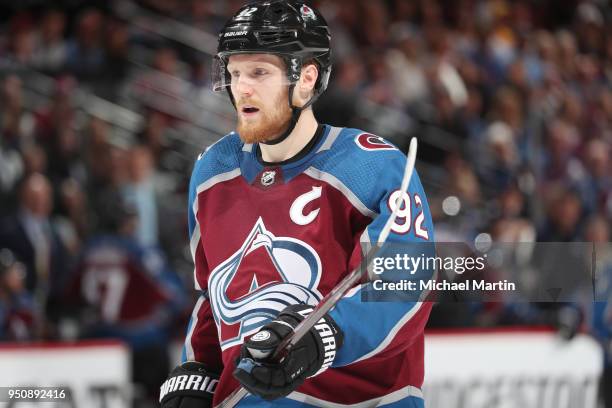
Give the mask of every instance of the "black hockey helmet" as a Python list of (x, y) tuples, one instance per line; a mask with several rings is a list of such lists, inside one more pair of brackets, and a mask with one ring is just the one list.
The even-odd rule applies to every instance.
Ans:
[[(278, 55), (284, 60), (287, 71), (286, 75), (289, 88), (289, 103), (294, 112), (292, 124), (284, 136), (271, 143), (279, 143), (292, 131), (301, 111), (314, 102), (327, 88), (331, 71), (330, 33), (326, 21), (318, 11), (305, 4), (303, 0), (264, 0), (250, 3), (241, 8), (227, 23), (219, 35), (219, 42), (213, 70), (213, 87), (215, 91), (227, 90), (233, 103), (234, 99), (230, 88), (231, 78), (226, 68), (229, 56), (236, 54), (265, 53)], [(292, 98), (294, 86), (299, 79), (303, 63), (313, 60), (318, 65), (319, 73), (312, 98), (301, 109), (292, 105)]]

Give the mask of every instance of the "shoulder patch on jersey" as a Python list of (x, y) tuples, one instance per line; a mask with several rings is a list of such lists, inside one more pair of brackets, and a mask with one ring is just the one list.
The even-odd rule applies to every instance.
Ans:
[(366, 151), (392, 150), (399, 150), (391, 144), (381, 137), (368, 133), (361, 133), (356, 136), (354, 140), (358, 147)]

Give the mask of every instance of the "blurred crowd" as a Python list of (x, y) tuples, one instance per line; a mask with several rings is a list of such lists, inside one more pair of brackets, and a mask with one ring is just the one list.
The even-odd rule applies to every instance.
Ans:
[[(608, 229), (612, 215), (612, 181), (610, 159), (612, 136), (612, 11), (606, 2), (572, 1), (432, 1), (358, 2), (321, 2), (329, 17), (336, 42), (335, 80), (329, 94), (332, 103), (321, 102), (321, 113), (334, 119), (333, 105), (345, 107), (343, 120), (354, 118), (350, 103), (364, 98), (406, 112), (415, 122), (410, 133), (419, 137), (424, 146), (418, 158), (438, 167), (425, 179), (432, 182), (428, 194), (435, 210), (439, 228), (468, 242), (482, 231), (488, 231), (498, 239), (517, 240), (533, 237), (540, 241), (562, 241), (585, 240), (588, 228)], [(458, 197), (446, 211), (441, 201), (450, 196)], [(463, 217), (453, 218), (457, 204)]]
[[(199, 0), (150, 0), (103, 2), (69, 1), (50, 8), (45, 1), (34, 1), (1, 6), (0, 31), (0, 340), (69, 339), (112, 335), (125, 338), (145, 361), (148, 352), (157, 353), (172, 338), (182, 338), (193, 295), (186, 223), (186, 191), (192, 160), (210, 143), (197, 140), (207, 132), (199, 122), (206, 113), (190, 96), (208, 92), (210, 55), (177, 38), (136, 23), (136, 17), (147, 14), (152, 22), (173, 22), (215, 35), (243, 1)], [(494, 240), (514, 242), (543, 241), (580, 241), (609, 242), (612, 217), (612, 9), (606, 1), (413, 0), (329, 0), (313, 2), (330, 23), (335, 64), (329, 89), (314, 108), (320, 122), (370, 129), (387, 125), (397, 117), (408, 119), (391, 134), (381, 134), (405, 150), (411, 135), (420, 138), (419, 169), (433, 212), (437, 240), (471, 242), (484, 234)], [(83, 94), (118, 106), (110, 115), (85, 108)], [(142, 118), (135, 127), (121, 129), (122, 107)], [(196, 139), (183, 137), (185, 128), (195, 129)], [(136, 307), (148, 295), (151, 308)], [(372, 106), (394, 114), (375, 115)], [(232, 117), (222, 124), (231, 131)], [(466, 324), (478, 324), (473, 314)], [(158, 378), (141, 379), (154, 385)]]

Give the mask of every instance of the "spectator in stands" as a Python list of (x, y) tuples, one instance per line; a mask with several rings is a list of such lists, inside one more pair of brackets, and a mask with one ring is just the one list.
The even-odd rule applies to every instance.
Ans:
[(95, 90), (101, 97), (114, 101), (119, 99), (123, 84), (129, 74), (130, 65), (129, 54), (129, 26), (124, 22), (115, 18), (108, 18), (104, 28), (105, 36), (105, 66), (101, 73), (94, 78)]
[(9, 147), (4, 145), (4, 141), (0, 136), (0, 214), (11, 210), (14, 192), (18, 181), (21, 177), (23, 173), (23, 161), (18, 151)]
[(447, 180), (444, 187), (445, 194), (454, 195), (460, 199), (465, 210), (478, 205), (481, 201), (481, 196), (480, 185), (471, 165), (466, 161), (462, 157), (459, 153), (455, 152), (448, 155), (445, 161), (444, 166), (447, 173)]
[(19, 149), (22, 141), (21, 134), (21, 120), (23, 111), (21, 81), (17, 76), (7, 76), (5, 80), (1, 83), (0, 102), (0, 215), (4, 212), (12, 210), (14, 194), (17, 183), (23, 175), (24, 169), (24, 164)]
[(514, 180), (519, 170), (520, 162), (520, 158), (514, 132), (505, 122), (497, 121), (491, 124), (485, 131), (485, 138), (480, 149), (482, 153), (476, 162), (481, 178), (485, 183), (487, 187), (498, 193), (506, 189)]
[(28, 341), (37, 338), (36, 327), (37, 322), (36, 313), (36, 306), (33, 299), (25, 289), (24, 284), (25, 270), (24, 265), (17, 261), (12, 252), (5, 248), (0, 248), (0, 341)]
[(549, 202), (547, 210), (548, 218), (544, 225), (540, 229), (538, 235), (538, 241), (545, 242), (569, 242), (577, 240), (581, 224), (580, 223), (583, 213), (583, 209), (580, 198), (576, 192), (569, 190), (563, 189), (557, 192), (557, 196)]
[(559, 47), (558, 51), (559, 51), (558, 59), (560, 68), (565, 79), (569, 80), (575, 76), (576, 70), (576, 63), (578, 56), (578, 46), (576, 36), (574, 33), (566, 29), (564, 29), (559, 31), (556, 35), (557, 42)]
[(89, 202), (88, 197), (81, 184), (73, 179), (65, 179), (60, 186), (59, 197), (59, 210), (65, 217), (68, 223), (73, 229), (77, 246), (90, 235), (93, 225), (92, 221), (91, 206)]
[(43, 174), (35, 173), (26, 178), (21, 187), (19, 209), (16, 213), (3, 220), (0, 230), (0, 247), (5, 247), (11, 249), (15, 255), (25, 266), (25, 287), (31, 293), (36, 295), (38, 301), (44, 302), (48, 297), (53, 297), (62, 284), (66, 269), (70, 264), (70, 260), (66, 252), (65, 246), (51, 218), (52, 206), (52, 188), (47, 178)]
[(431, 92), (431, 96), (434, 114), (431, 118), (437, 127), (447, 134), (451, 134), (456, 137), (463, 139), (466, 137), (465, 130), (463, 126), (459, 108), (463, 107), (464, 103), (459, 106), (455, 105), (449, 86), (452, 87), (454, 85), (444, 86), (441, 82), (436, 81), (437, 85), (432, 87)]
[(168, 149), (167, 142), (164, 137), (164, 132), (169, 128), (169, 120), (166, 116), (159, 112), (153, 111), (149, 111), (145, 119), (143, 128), (138, 135), (138, 139), (139, 143), (146, 145), (150, 150), (154, 157), (154, 161), (158, 164), (164, 152), (164, 151)]
[(484, 106), (483, 96), (479, 89), (475, 87), (469, 87), (467, 91), (468, 95), (465, 106), (461, 110), (459, 118), (462, 131), (467, 137), (465, 148), (467, 157), (478, 158), (479, 151), (486, 135), (485, 130), (486, 123), (483, 118)]
[(369, 82), (363, 90), (363, 96), (369, 100), (378, 104), (382, 105), (399, 107), (399, 101), (393, 89), (391, 78), (388, 68), (384, 60), (384, 57), (381, 53), (373, 52), (365, 58), (369, 74)]
[(101, 119), (95, 116), (90, 119), (89, 125), (83, 131), (85, 161), (88, 172), (90, 186), (92, 190), (88, 194), (95, 194), (95, 192), (103, 189), (107, 183), (111, 173), (117, 169), (110, 168), (108, 159), (110, 147), (110, 127), (108, 123)]
[(87, 180), (87, 171), (81, 155), (81, 145), (80, 134), (70, 127), (59, 128), (56, 136), (51, 142), (49, 148), (49, 156), (51, 159), (49, 162), (48, 171), (49, 177), (53, 180), (54, 184), (60, 184), (65, 180), (71, 178), (76, 180), (82, 184), (85, 184)]
[(388, 45), (389, 39), (389, 12), (387, 6), (381, 2), (370, 2), (363, 2), (359, 5), (363, 14), (368, 16), (368, 24), (364, 24), (360, 33), (363, 42), (372, 49), (383, 49)]
[(600, 139), (593, 139), (588, 141), (584, 148), (583, 161), (585, 168), (582, 178), (579, 182), (579, 187), (582, 199), (588, 213), (593, 213), (599, 208), (605, 208), (612, 192), (612, 170), (610, 156), (612, 152), (609, 144)]
[(30, 22), (24, 19), (25, 20), (20, 21), (15, 25), (10, 44), (11, 46), (11, 57), (16, 64), (28, 65), (32, 63), (35, 44), (35, 35)]
[(176, 50), (166, 44), (162, 44), (158, 46), (151, 62), (151, 69), (144, 71), (141, 75), (137, 77), (132, 85), (134, 95), (145, 108), (162, 112), (173, 118), (184, 118), (186, 114), (188, 105), (187, 100), (189, 89), (189, 83), (182, 78), (188, 74), (181, 71), (181, 65)]
[(492, 236), (495, 242), (506, 242), (525, 243), (534, 242), (536, 237), (536, 228), (532, 221), (528, 218), (524, 217), (525, 207), (525, 200), (519, 189), (515, 186), (511, 186), (499, 196), (497, 205), (500, 216), (494, 223), (491, 228)]
[(397, 46), (390, 49), (386, 54), (386, 61), (396, 95), (404, 106), (408, 106), (423, 100), (428, 96), (429, 92), (428, 88), (429, 84), (425, 77), (424, 62), (421, 58), (423, 54), (421, 37), (417, 34), (414, 29), (408, 28), (401, 26), (396, 26), (396, 31), (392, 36), (397, 42)]
[(75, 113), (74, 98), (74, 92), (78, 84), (73, 77), (66, 76), (57, 79), (53, 84), (54, 86), (52, 97), (48, 104), (38, 109), (35, 114), (35, 136), (37, 141), (49, 152), (60, 131), (74, 126)]
[(576, 9), (576, 14), (575, 29), (578, 34), (581, 51), (585, 53), (599, 54), (603, 51), (605, 35), (604, 31), (605, 25), (605, 18), (598, 6), (592, 2), (582, 2)]
[(27, 176), (38, 173), (42, 174), (46, 173), (48, 161), (46, 152), (40, 145), (36, 143), (31, 144), (27, 145), (22, 148), (22, 155), (24, 166), (24, 176), (28, 177)]
[(17, 75), (7, 75), (2, 84), (0, 95), (0, 139), (2, 139), (4, 145), (14, 149), (19, 149), (25, 144), (31, 142), (30, 138), (32, 135), (33, 126), (32, 114), (25, 109), (23, 94), (23, 82)]
[(158, 206), (155, 188), (154, 178), (155, 174), (155, 166), (151, 150), (146, 146), (140, 145), (132, 148), (128, 154), (128, 179), (121, 189), (122, 196), (124, 200), (135, 208), (137, 215), (137, 227), (135, 236), (140, 245), (147, 246), (156, 246), (158, 243)]
[(562, 119), (554, 119), (549, 121), (546, 132), (546, 136), (545, 147), (542, 153), (543, 165), (539, 179), (540, 188), (544, 199), (554, 196), (555, 191), (563, 188), (567, 185), (574, 186), (581, 177), (583, 168), (576, 155), (580, 139), (576, 129)]
[(78, 18), (76, 30), (76, 37), (69, 40), (67, 46), (67, 54), (66, 61), (67, 69), (79, 79), (91, 80), (95, 79), (97, 75), (101, 74), (105, 68), (105, 55), (102, 42), (103, 38), (103, 31), (104, 17), (102, 13), (95, 9), (87, 9)]
[(193, 26), (206, 32), (215, 33), (219, 32), (223, 28), (224, 22), (223, 18), (215, 14), (215, 4), (207, 0), (191, 0), (186, 2), (187, 4), (183, 13), (178, 17), (183, 21)]
[(43, 16), (40, 23), (40, 30), (36, 33), (34, 43), (35, 41), (34, 49), (31, 61), (33, 67), (48, 73), (58, 73), (63, 68), (66, 61), (67, 47), (64, 37), (64, 33), (66, 24), (66, 16), (60, 9), (50, 9)]

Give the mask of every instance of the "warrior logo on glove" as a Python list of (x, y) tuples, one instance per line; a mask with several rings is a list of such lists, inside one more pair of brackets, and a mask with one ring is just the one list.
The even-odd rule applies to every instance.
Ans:
[[(336, 343), (337, 330), (323, 318), (313, 327), (317, 331), (323, 344), (324, 354), (324, 360), (321, 368), (315, 375), (319, 374), (331, 366), (335, 358), (338, 345)], [(297, 311), (304, 319), (314, 310), (311, 308), (305, 308)]]
[(203, 364), (191, 361), (184, 363), (173, 370), (169, 377), (161, 386), (159, 400), (163, 408), (201, 408), (212, 405), (213, 396), (217, 385), (219, 381), (219, 374), (208, 371)]

